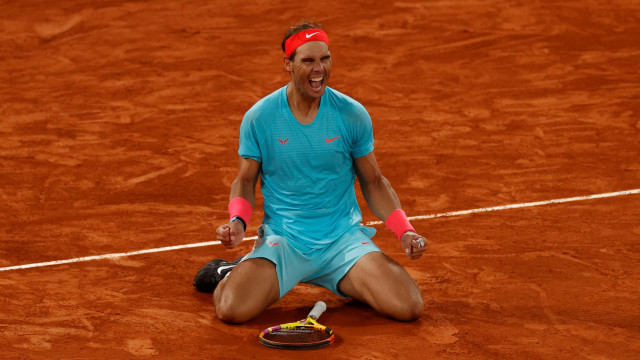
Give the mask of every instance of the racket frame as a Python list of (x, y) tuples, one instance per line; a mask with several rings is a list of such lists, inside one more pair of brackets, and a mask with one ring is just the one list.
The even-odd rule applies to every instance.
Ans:
[[(282, 324), (267, 328), (260, 333), (259, 338), (260, 343), (268, 347), (280, 349), (317, 349), (332, 344), (335, 338), (333, 331), (315, 320), (322, 314), (326, 308), (325, 302), (317, 302), (307, 318), (296, 322)], [(283, 329), (309, 329), (311, 328), (317, 331), (322, 331), (329, 335), (327, 339), (319, 341), (307, 343), (283, 343), (271, 341), (264, 338), (264, 335)]]

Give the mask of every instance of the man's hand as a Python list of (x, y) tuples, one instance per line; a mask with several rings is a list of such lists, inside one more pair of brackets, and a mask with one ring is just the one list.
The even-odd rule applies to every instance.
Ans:
[(221, 226), (216, 229), (217, 236), (217, 240), (221, 241), (223, 246), (228, 249), (232, 249), (239, 245), (242, 241), (244, 237), (245, 233), (242, 223), (239, 221), (233, 221)]
[(402, 235), (401, 242), (402, 246), (409, 257), (413, 260), (419, 259), (423, 255), (427, 249), (427, 239), (416, 233), (411, 231), (408, 231)]

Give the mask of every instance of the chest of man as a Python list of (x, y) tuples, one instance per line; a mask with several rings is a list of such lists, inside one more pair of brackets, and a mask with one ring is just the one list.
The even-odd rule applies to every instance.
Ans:
[(331, 116), (319, 116), (310, 124), (304, 126), (291, 117), (284, 117), (280, 119), (275, 119), (265, 131), (262, 141), (263, 149), (263, 173), (268, 176), (275, 176), (284, 181), (304, 178), (308, 180), (317, 177), (321, 178), (339, 176), (352, 169), (352, 161), (350, 153), (350, 139), (344, 125), (339, 117)]

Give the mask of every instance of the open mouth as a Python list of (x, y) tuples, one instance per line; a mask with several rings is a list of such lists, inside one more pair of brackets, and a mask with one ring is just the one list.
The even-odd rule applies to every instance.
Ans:
[(319, 77), (314, 77), (310, 78), (309, 83), (311, 87), (313, 90), (317, 90), (321, 89), (323, 83), (324, 77), (322, 76), (317, 76)]

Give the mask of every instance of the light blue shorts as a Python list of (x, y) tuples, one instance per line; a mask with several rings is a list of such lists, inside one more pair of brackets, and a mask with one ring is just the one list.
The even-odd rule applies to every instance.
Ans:
[(370, 240), (377, 231), (373, 228), (361, 226), (352, 228), (340, 238), (325, 248), (302, 251), (289, 240), (282, 236), (274, 233), (268, 225), (263, 224), (258, 231), (260, 235), (256, 241), (253, 249), (248, 255), (244, 257), (243, 261), (252, 258), (265, 258), (275, 264), (279, 283), (280, 297), (283, 296), (299, 283), (306, 283), (327, 288), (339, 296), (346, 297), (337, 288), (340, 281), (362, 256), (368, 253), (381, 250)]

